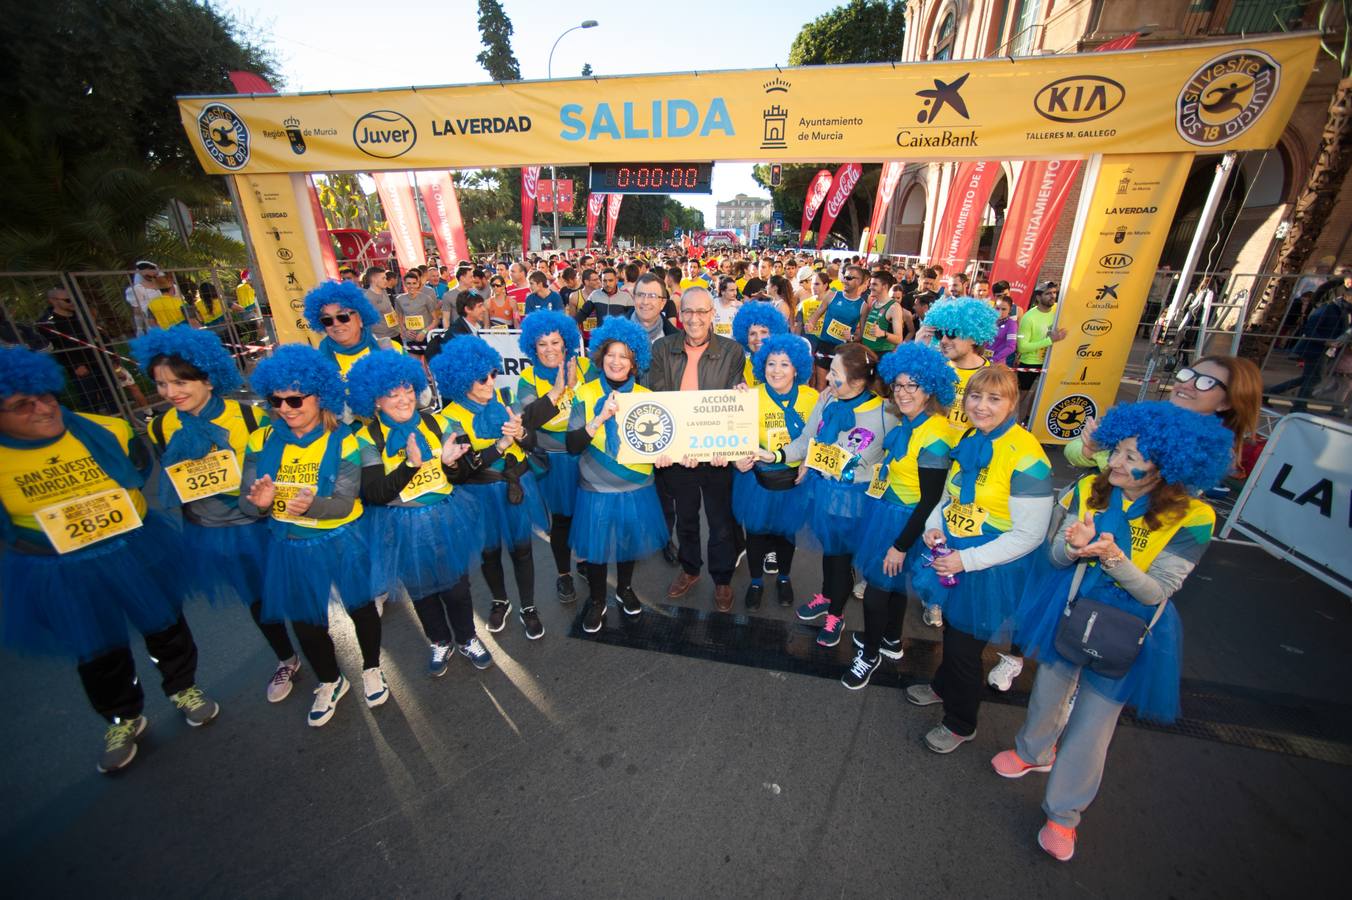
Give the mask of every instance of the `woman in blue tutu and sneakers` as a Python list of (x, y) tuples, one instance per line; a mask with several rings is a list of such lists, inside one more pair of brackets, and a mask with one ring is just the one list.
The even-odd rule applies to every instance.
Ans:
[[(738, 472), (733, 482), (732, 511), (746, 533), (750, 580), (744, 600), (747, 610), (754, 611), (762, 605), (765, 575), (776, 575), (776, 596), (780, 606), (791, 607), (795, 601), (791, 573), (796, 547), (795, 537), (807, 521), (810, 489), (798, 479), (801, 458), (789, 458), (783, 451), (803, 433), (818, 399), (818, 392), (807, 386), (813, 367), (810, 345), (800, 337), (789, 333), (765, 336), (750, 361), (758, 399), (758, 444), (756, 452), (735, 462)], [(780, 315), (766, 304), (748, 304), (734, 318), (734, 334), (748, 309), (762, 308), (776, 316)]]
[(991, 366), (974, 373), (968, 381), (962, 403), (972, 426), (956, 446), (943, 501), (930, 512), (923, 537), (932, 559), (914, 571), (913, 588), (926, 605), (941, 605), (945, 619), (942, 661), (931, 684), (914, 684), (905, 691), (908, 701), (920, 707), (943, 703), (944, 720), (925, 736), (926, 747), (937, 753), (949, 753), (975, 736), (982, 689), (982, 653), (988, 641), (1006, 642), (1010, 635), (1015, 609), (1046, 533), (1053, 505), (1050, 464), (1038, 440), (1014, 422), (1018, 400), (1017, 378), (1006, 366)]
[[(1048, 819), (1037, 837), (1042, 848), (1061, 862), (1072, 858), (1080, 817), (1098, 793), (1108, 747), (1123, 705), (1130, 705), (1141, 718), (1167, 723), (1178, 717), (1182, 626), (1172, 598), (1199, 561), (1213, 534), (1215, 512), (1194, 493), (1217, 482), (1230, 467), (1233, 435), (1216, 417), (1195, 413), (1164, 401), (1116, 406), (1100, 420), (1094, 442), (1111, 452), (1105, 471), (1085, 476), (1065, 491), (1056, 507), (1042, 571), (1025, 592), (1018, 611), (1019, 641), (1028, 657), (1040, 661), (1026, 716), (1012, 748), (993, 757), (992, 765), (1003, 778), (1018, 778), (1030, 772), (1050, 772), (1042, 805)], [(1081, 648), (1084, 629), (1067, 606), (1072, 594), (1087, 615), (1097, 603), (1100, 635), (1114, 612), (1124, 613), (1115, 629), (1126, 638), (1127, 653), (1096, 646), (1094, 657)]]
[(144, 636), (146, 647), (161, 674), (163, 690), (193, 727), (215, 719), (220, 708), (195, 685), (197, 649), (182, 612), (184, 555), (179, 533), (164, 514), (148, 510), (142, 491), (150, 457), (125, 420), (69, 411), (57, 400), (65, 381), (61, 367), (48, 356), (19, 348), (0, 348), (0, 532), (5, 547), (0, 557), (0, 631), (6, 645), (21, 651), (58, 654), (74, 659), (89, 703), (109, 723), (97, 769), (106, 773), (122, 769), (136, 757), (136, 740), (147, 727), (143, 693), (128, 643), (127, 620)]
[(894, 660), (902, 657), (901, 633), (906, 603), (906, 578), (915, 567), (916, 549), (928, 516), (941, 498), (955, 440), (947, 423), (948, 407), (954, 402), (957, 377), (941, 353), (923, 344), (904, 343), (881, 358), (878, 369), (880, 378), (890, 389), (901, 419), (883, 440), (884, 456), (878, 478), (871, 485), (854, 564), (866, 584), (863, 599), (866, 629), (853, 638), (859, 652), (841, 682), (854, 691), (865, 687), (884, 656)]
[(511, 559), (520, 602), (519, 617), (528, 640), (538, 640), (545, 634), (536, 609), (532, 536), (534, 529), (547, 530), (550, 521), (526, 457), (533, 445), (533, 433), (524, 427), (521, 416), (504, 405), (494, 382), (504, 365), (501, 357), (484, 339), (474, 335), (463, 335), (455, 339), (429, 363), (440, 394), (446, 404), (442, 412), (468, 440), (472, 452), (460, 458), (460, 465), (469, 467), (463, 487), (478, 501), (482, 532), (482, 574), (492, 594), (488, 628), (493, 634), (502, 630), (512, 605), (507, 596), (502, 556), (505, 547)]
[(267, 701), (277, 703), (289, 696), (301, 665), (284, 623), (262, 621), (262, 591), (268, 541), (267, 523), (240, 510), (241, 466), (250, 434), (269, 422), (265, 412), (225, 396), (241, 388), (242, 379), (232, 358), (213, 332), (180, 325), (167, 329), (155, 329), (131, 342), (131, 352), (141, 369), (152, 376), (158, 392), (173, 407), (151, 420), (149, 432), (161, 455), (160, 497), (164, 509), (182, 508), (184, 544), (200, 591), (215, 605), (244, 603), (279, 662), (266, 688)]
[(366, 505), (364, 518), (372, 553), (372, 592), (397, 600), (406, 589), (430, 645), (429, 672), (433, 677), (443, 676), (456, 649), (481, 670), (492, 665), (492, 658), (475, 633), (468, 577), (469, 562), (479, 557), (482, 536), (477, 503), (468, 493), (453, 486), (468, 474), (460, 459), (469, 449), (468, 443), (456, 440), (452, 425), (443, 415), (418, 410), (418, 397), (427, 387), (423, 366), (417, 359), (391, 350), (378, 350), (357, 361), (347, 375), (349, 408), (367, 423), (357, 431), (362, 463), (361, 496)]
[(665, 546), (670, 536), (655, 488), (652, 464), (621, 463), (617, 459), (621, 441), (616, 414), (619, 393), (648, 393), (636, 380), (647, 371), (652, 358), (647, 330), (627, 319), (609, 316), (591, 336), (593, 369), (599, 376), (577, 386), (566, 442), (569, 452), (579, 456), (580, 485), (570, 538), (571, 547), (584, 562), (591, 597), (583, 621), (583, 630), (593, 634), (602, 628), (607, 601), (606, 564), (615, 563), (617, 598), (625, 615), (638, 616), (643, 609), (631, 586), (635, 562)]
[(337, 419), (345, 407), (345, 388), (336, 363), (317, 350), (303, 345), (284, 345), (259, 363), (251, 379), (255, 392), (266, 398), (276, 420), (250, 435), (244, 462), (240, 510), (253, 517), (269, 519), (269, 549), (264, 581), (262, 618), (266, 622), (290, 621), (302, 650), (320, 682), (307, 720), (313, 728), (328, 723), (350, 685), (339, 669), (329, 629), (329, 600), (335, 589), (353, 622), (363, 660), (362, 689), (368, 707), (384, 704), (390, 694), (380, 666), (381, 622), (370, 583), (371, 560), (362, 526), (360, 449), (355, 435)]

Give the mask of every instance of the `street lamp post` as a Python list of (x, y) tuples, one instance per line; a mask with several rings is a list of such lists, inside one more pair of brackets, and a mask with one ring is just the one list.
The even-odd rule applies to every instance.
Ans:
[[(556, 167), (551, 163), (550, 167), (551, 181), (553, 221), (553, 246), (556, 253), (560, 250), (559, 215), (559, 202)], [(596, 20), (589, 19), (564, 31), (556, 39), (551, 49), (547, 62), (547, 77), (552, 79), (552, 56), (562, 38), (574, 30), (594, 28), (599, 24)]]

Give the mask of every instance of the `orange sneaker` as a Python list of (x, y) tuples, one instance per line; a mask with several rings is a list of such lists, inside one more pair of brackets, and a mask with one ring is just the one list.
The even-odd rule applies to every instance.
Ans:
[(1052, 769), (1052, 762), (1044, 765), (1029, 764), (1023, 761), (1014, 749), (1009, 749), (1001, 752), (991, 759), (991, 764), (997, 774), (1007, 779), (1017, 779), (1031, 772), (1046, 773)]
[(1069, 861), (1074, 855), (1076, 836), (1076, 830), (1048, 820), (1039, 832), (1038, 837), (1039, 846), (1056, 860), (1063, 862)]

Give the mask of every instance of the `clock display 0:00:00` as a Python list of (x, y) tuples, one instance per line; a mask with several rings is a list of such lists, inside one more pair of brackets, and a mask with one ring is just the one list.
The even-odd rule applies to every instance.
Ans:
[(590, 189), (594, 192), (622, 193), (627, 192), (639, 193), (644, 192), (662, 193), (681, 192), (706, 193), (710, 191), (712, 163), (686, 163), (682, 164), (612, 164), (591, 167)]

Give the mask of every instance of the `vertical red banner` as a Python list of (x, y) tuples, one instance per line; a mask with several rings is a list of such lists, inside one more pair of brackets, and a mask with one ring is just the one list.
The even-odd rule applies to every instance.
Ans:
[(314, 181), (312, 175), (306, 174), (305, 179), (310, 206), (318, 236), (318, 241), (326, 277), (335, 280), (339, 277), (337, 260), (333, 244)]
[(808, 231), (816, 214), (826, 199), (832, 184), (832, 173), (827, 169), (822, 169), (814, 176), (807, 189), (800, 233), (800, 246), (806, 244)]
[(536, 202), (538, 194), (539, 166), (522, 167), (521, 174), (521, 210), (523, 255), (529, 252), (531, 231), (535, 213)]
[[(872, 253), (872, 245), (889, 207), (905, 165), (899, 161), (892, 161), (884, 164), (880, 174), (879, 182), (869, 226), (866, 233), (867, 238), (863, 251), (866, 258)], [(880, 254), (886, 248), (879, 248)]]
[(944, 214), (930, 252), (930, 261), (943, 266), (946, 274), (965, 270), (970, 260), (988, 201), (1001, 172), (1000, 164), (995, 161), (960, 162), (950, 188)]
[(995, 254), (990, 281), (1006, 280), (1009, 284), (1012, 298), (1021, 310), (1028, 307), (1035, 280), (1045, 259), (1072, 185), (1081, 167), (1080, 160), (1040, 160), (1025, 162), (1006, 212), (1005, 224)]
[(613, 241), (620, 208), (624, 195), (622, 194), (610, 194), (607, 199), (606, 247), (609, 248), (613, 245)]
[(606, 198), (605, 193), (591, 193), (588, 200), (586, 228), (586, 246), (589, 248), (593, 247), (596, 228), (601, 211), (605, 204)]
[(834, 175), (822, 215), (822, 220), (819, 230), (816, 245), (817, 249), (821, 250), (831, 229), (862, 174), (862, 166), (857, 163), (849, 163), (839, 167)]
[(470, 257), (464, 225), (453, 182), (449, 172), (420, 172), (416, 177), (443, 265), (451, 266), (460, 261), (468, 261)]
[(394, 248), (400, 266), (403, 270), (426, 263), (417, 204), (407, 172), (371, 173), (387, 219)]

